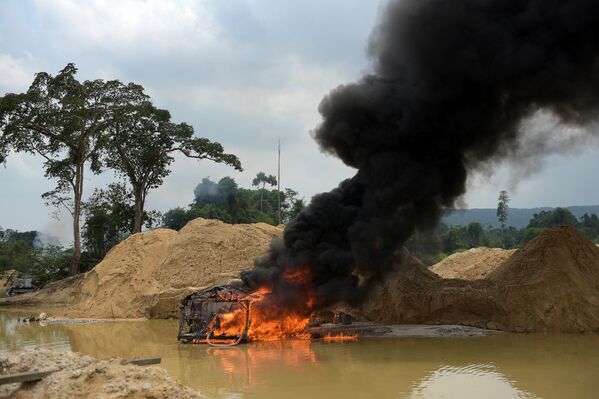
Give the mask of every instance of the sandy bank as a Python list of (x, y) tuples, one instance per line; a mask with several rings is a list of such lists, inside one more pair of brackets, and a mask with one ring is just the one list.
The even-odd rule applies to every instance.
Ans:
[(29, 383), (18, 383), (0, 386), (0, 397), (9, 397), (17, 399), (40, 398), (60, 399), (65, 397), (80, 398), (115, 398), (126, 399), (143, 398), (166, 399), (174, 398), (189, 399), (201, 399), (202, 395), (174, 381), (164, 369), (158, 367), (129, 365), (122, 359), (101, 360), (71, 352), (53, 352), (45, 350), (37, 350), (33, 352), (11, 352), (0, 354), (0, 375), (37, 371), (58, 370), (40, 381)]

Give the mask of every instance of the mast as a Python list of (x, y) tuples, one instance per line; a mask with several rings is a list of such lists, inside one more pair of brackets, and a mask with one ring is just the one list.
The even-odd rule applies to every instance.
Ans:
[(280, 190), (280, 186), (281, 182), (280, 177), (280, 165), (281, 145), (280, 139), (279, 137), (278, 144), (278, 164), (277, 168), (278, 170), (277, 180), (278, 186), (277, 190), (278, 210), (278, 223), (281, 224), (282, 222), (281, 211)]

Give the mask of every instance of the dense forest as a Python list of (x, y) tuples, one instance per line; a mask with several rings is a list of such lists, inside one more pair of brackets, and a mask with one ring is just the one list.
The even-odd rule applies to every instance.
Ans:
[(578, 229), (595, 242), (599, 244), (599, 219), (596, 214), (585, 214), (577, 219), (567, 208), (556, 208), (552, 210), (542, 211), (533, 215), (526, 227), (519, 229), (514, 227), (496, 228), (476, 222), (472, 222), (464, 226), (449, 226), (442, 224), (436, 229), (428, 232), (418, 232), (405, 244), (410, 251), (427, 265), (434, 264), (450, 254), (472, 248), (481, 246), (503, 248), (517, 248), (540, 234), (547, 229), (560, 225), (570, 225)]
[[(274, 225), (281, 223), (287, 223), (297, 215), (305, 206), (303, 198), (299, 198), (297, 192), (289, 188), (281, 191), (265, 189), (264, 185), (260, 188), (254, 189), (240, 188), (233, 178), (225, 177), (217, 182), (205, 178), (194, 188), (194, 200), (187, 208), (177, 207), (166, 212), (163, 217), (163, 226), (178, 230), (184, 226), (188, 221), (198, 217), (221, 220), (227, 223), (253, 223), (262, 222)], [(279, 200), (281, 207), (281, 214), (279, 220), (278, 208)], [(257, 180), (263, 174), (262, 172), (257, 175)]]

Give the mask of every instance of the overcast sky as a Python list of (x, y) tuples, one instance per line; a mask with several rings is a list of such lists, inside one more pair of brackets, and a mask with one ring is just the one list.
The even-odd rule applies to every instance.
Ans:
[[(245, 169), (243, 173), (206, 161), (177, 159), (164, 185), (149, 194), (147, 208), (165, 211), (176, 206), (185, 206), (193, 200), (193, 187), (206, 175), (215, 180), (230, 174), (242, 186), (249, 186), (257, 171), (276, 173), (276, 140), (282, 140), (282, 186), (297, 189), (307, 200), (315, 193), (331, 189), (354, 172), (336, 159), (321, 153), (308, 132), (320, 121), (317, 106), (324, 95), (335, 86), (355, 80), (370, 68), (365, 49), (369, 33), (380, 11), (378, 1), (350, 0), (304, 0), (300, 1), (222, 0), (117, 1), (99, 0), (0, 0), (0, 93), (26, 91), (35, 72), (44, 71), (55, 74), (70, 61), (78, 66), (80, 79), (118, 79), (142, 84), (158, 106), (170, 110), (174, 120), (191, 124), (199, 135), (221, 142), (226, 150), (239, 156)], [(511, 190), (513, 207), (599, 204), (599, 152), (596, 147), (587, 145), (579, 150), (548, 157), (536, 172), (523, 178), (508, 165), (493, 166), (488, 174), (471, 177), (465, 203), (470, 207), (495, 207), (498, 193), (502, 189)], [(52, 219), (52, 210), (44, 205), (40, 195), (55, 186), (44, 178), (40, 160), (31, 156), (14, 153), (0, 170), (0, 227), (24, 230), (43, 230), (64, 238), (70, 235), (68, 218), (61, 223)], [(108, 183), (113, 177), (109, 174), (94, 176), (88, 174), (85, 180), (87, 193)]]

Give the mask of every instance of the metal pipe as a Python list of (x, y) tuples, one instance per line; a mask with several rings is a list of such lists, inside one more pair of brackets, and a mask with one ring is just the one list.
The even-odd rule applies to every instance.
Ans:
[(238, 339), (235, 342), (227, 344), (219, 344), (213, 343), (210, 341), (210, 337), (212, 334), (215, 328), (211, 328), (213, 329), (210, 329), (206, 336), (206, 340), (207, 344), (213, 347), (219, 347), (221, 348), (234, 346), (239, 344), (241, 341), (244, 335), (243, 333), (239, 335)]

